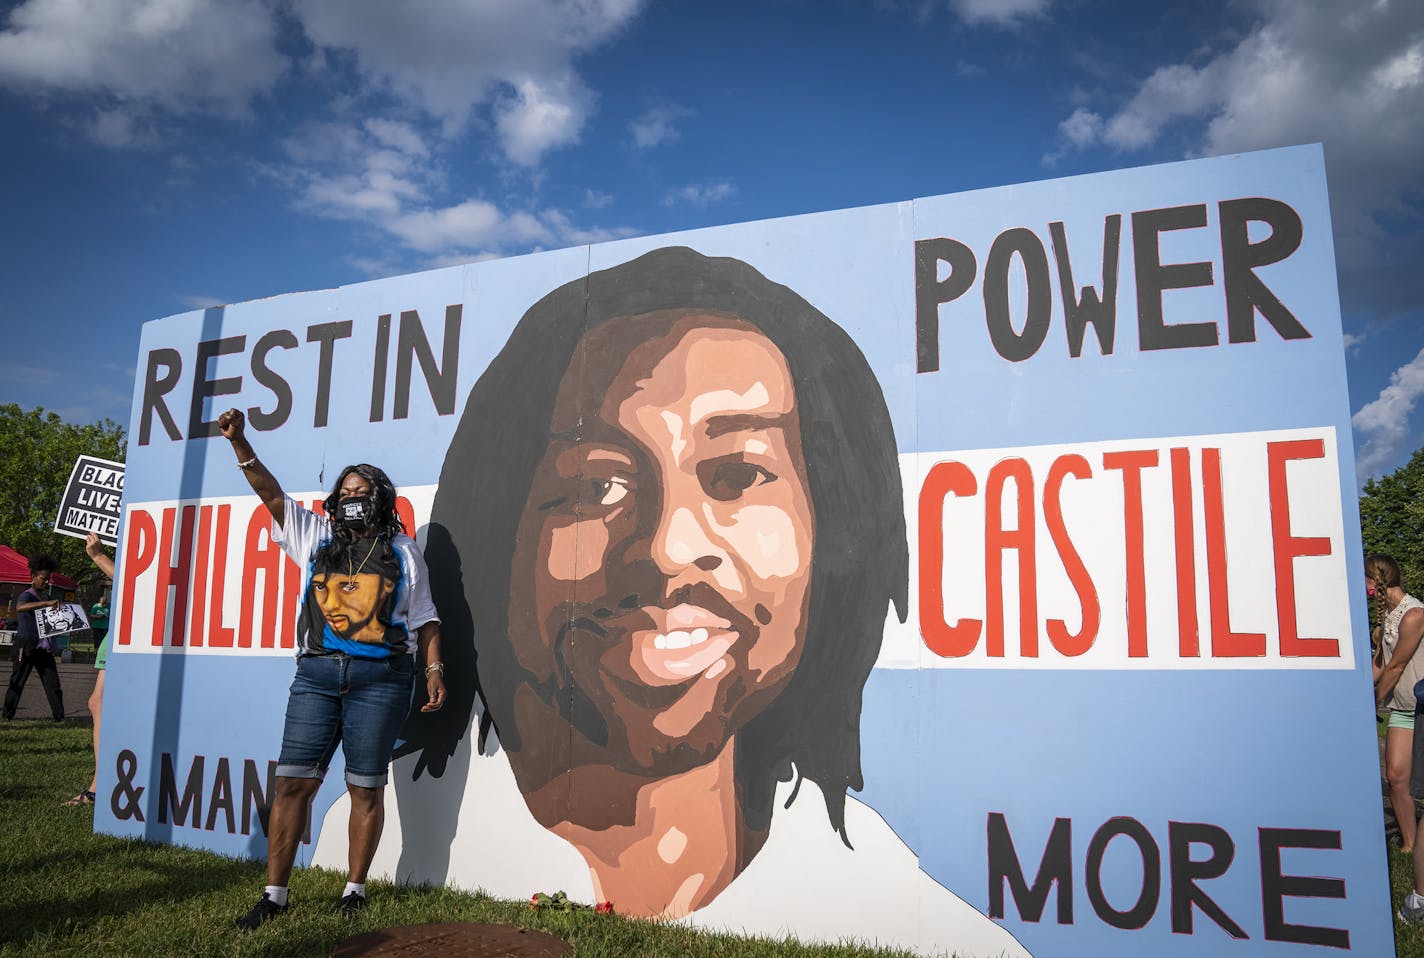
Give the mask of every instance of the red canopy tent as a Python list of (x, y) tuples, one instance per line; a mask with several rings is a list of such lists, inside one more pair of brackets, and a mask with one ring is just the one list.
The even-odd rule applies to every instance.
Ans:
[[(29, 586), (32, 577), (29, 572), (27, 558), (9, 546), (0, 543), (0, 583), (22, 583)], [(56, 572), (52, 577), (52, 584), (62, 589), (76, 589), (78, 584), (71, 578)]]

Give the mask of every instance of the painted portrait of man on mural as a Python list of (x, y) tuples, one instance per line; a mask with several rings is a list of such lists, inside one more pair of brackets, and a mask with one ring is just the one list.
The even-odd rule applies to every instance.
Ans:
[[(875, 812), (846, 794), (862, 788), (860, 725), (862, 690), (876, 660), (887, 611), (906, 619), (908, 554), (896, 441), (880, 387), (852, 338), (801, 297), (738, 260), (667, 247), (563, 285), (531, 307), (473, 389), (444, 463), (426, 544), (433, 591), (447, 628), (446, 662), (454, 672), (462, 658), (478, 680), (461, 716), (414, 715), (393, 784), (402, 820), (422, 823), (387, 869), (402, 880), (442, 881), (523, 896), (544, 886), (615, 904), (621, 913), (775, 932), (786, 926), (826, 938), (839, 935), (838, 902), (861, 904), (843, 932), (863, 935), (877, 895), (903, 919), (905, 888), (919, 897), (933, 943), (985, 954), (1024, 954), (1011, 935), (917, 870), (916, 858)], [(328, 817), (316, 859), (337, 858), (344, 826)], [(804, 918), (793, 899), (796, 886), (806, 889)], [(912, 875), (907, 884), (887, 880), (886, 869)]]

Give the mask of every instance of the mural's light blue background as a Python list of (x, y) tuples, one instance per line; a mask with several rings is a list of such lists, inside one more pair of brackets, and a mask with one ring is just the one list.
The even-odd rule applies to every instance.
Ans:
[[(137, 368), (156, 346), (177, 348), (190, 368), (197, 341), (246, 334), (248, 352), (214, 361), (209, 376), (245, 376), (242, 394), (207, 402), (205, 419), (228, 405), (272, 407), (272, 396), (249, 375), (250, 347), (269, 328), (290, 327), (303, 346), (268, 359), (293, 385), (297, 400), (286, 427), (253, 436), (258, 450), (290, 491), (325, 488), (346, 461), (384, 462), (399, 485), (434, 483), (468, 390), (528, 306), (568, 280), (669, 244), (740, 258), (797, 291), (854, 335), (884, 390), (902, 453), (1321, 426), (1336, 429), (1356, 663), (1353, 671), (876, 671), (866, 690), (862, 729), (866, 800), (919, 854), (925, 871), (979, 908), (988, 910), (985, 824), (991, 811), (1005, 814), (1026, 870), (1034, 870), (1055, 817), (1073, 819), (1075, 923), (1058, 925), (1052, 900), (1041, 925), (1020, 922), (1010, 897), (1006, 925), (1037, 955), (1301, 954), (1315, 949), (1263, 942), (1256, 831), (1265, 826), (1340, 830), (1340, 852), (1287, 852), (1287, 871), (1345, 879), (1346, 901), (1288, 899), (1287, 921), (1349, 929), (1354, 952), (1386, 955), (1392, 940), (1368, 657), (1344, 365), (1321, 150), (1301, 147), (536, 254), (171, 317), (146, 326)], [(110, 658), (97, 828), (240, 854), (263, 855), (261, 838), (116, 820), (108, 804), (120, 748), (140, 754), (140, 785), (157, 790), (159, 752), (177, 754), (181, 775), (194, 755), (239, 759), (275, 757), (291, 666), (288, 659), (119, 654)], [(1066, 223), (1076, 285), (1100, 284), (1103, 217), (1123, 214), (1115, 352), (1103, 357), (1090, 330), (1081, 359), (1069, 358), (1054, 272), (1054, 315), (1047, 341), (1031, 360), (1011, 364), (994, 353), (985, 329), (980, 284), (941, 311), (941, 371), (915, 374), (913, 243), (925, 237), (950, 236), (974, 248), (981, 273), (994, 235), (1014, 225), (1034, 230), (1052, 259), (1048, 223)], [(1226, 875), (1203, 886), (1251, 938), (1234, 943), (1199, 912), (1191, 937), (1171, 933), (1167, 876), (1156, 914), (1139, 932), (1115, 930), (1094, 916), (1083, 882), (1083, 858), (1093, 831), (1115, 815), (1143, 821), (1167, 856), (1167, 822), (1206, 822), (1226, 828), (1236, 842), (1236, 861)], [(1258, 271), (1312, 333), (1310, 340), (1285, 342), (1260, 318), (1255, 343), (1227, 344), (1217, 203), (1265, 195), (1292, 204), (1306, 224), (1302, 247), (1285, 262)], [(1167, 322), (1217, 321), (1221, 346), (1149, 352), (1138, 350), (1131, 213), (1198, 202), (1208, 204), (1208, 227), (1163, 235), (1163, 262), (1213, 261), (1216, 285), (1164, 293)], [(408, 421), (368, 422), (376, 317), (406, 310), (419, 310), (438, 359), (445, 306), (464, 303), (455, 416), (436, 416), (417, 371)], [(142, 388), (136, 390), (126, 491), (129, 503), (247, 493), (224, 440), (169, 441), (155, 421), (150, 445), (136, 445)], [(353, 336), (336, 344), (328, 427), (311, 429), (318, 349), (305, 341), (307, 326), (350, 319)], [(1140, 866), (1115, 843), (1105, 871), (1109, 897), (1121, 908), (1134, 899)], [(185, 433), (193, 370), (187, 367), (168, 404)], [(340, 791), (339, 763), (316, 801), (320, 813)]]

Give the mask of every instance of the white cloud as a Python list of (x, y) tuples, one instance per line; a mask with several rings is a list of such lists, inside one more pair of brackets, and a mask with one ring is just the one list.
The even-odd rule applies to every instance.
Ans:
[(1050, 4), (1050, 0), (950, 0), (950, 6), (957, 15), (970, 24), (978, 24), (985, 23), (1000, 26), (1009, 26), (1025, 20), (1042, 16)]
[(313, 165), (346, 161), (365, 149), (374, 136), (366, 129), (353, 123), (335, 122), (308, 122), (300, 125), (282, 143), (283, 150), (295, 163)]
[(637, 149), (643, 150), (674, 142), (679, 138), (680, 132), (675, 124), (679, 120), (692, 115), (692, 111), (676, 105), (666, 105), (652, 108), (630, 122), (628, 126), (633, 146)]
[(574, 77), (566, 76), (546, 82), (524, 77), (511, 92), (497, 98), (493, 108), (495, 124), (505, 153), (509, 159), (523, 166), (535, 166), (547, 150), (576, 142), (589, 110), (591, 95)]
[[(277, 9), (283, 9), (316, 47), (309, 65), (312, 76), (330, 76), (339, 65), (351, 64), (358, 87), (333, 100), (334, 107), (357, 105), (365, 98), (397, 100), (406, 111), (440, 123), (447, 138), (462, 135), (478, 113), (478, 128), (493, 130), (501, 154), (517, 165), (534, 167), (549, 150), (576, 143), (597, 99), (574, 70), (577, 57), (614, 37), (638, 12), (643, 0), (410, 0), (399, 4), (380, 0), (63, 0), (25, 0), (12, 10), (0, 37), (0, 85), (41, 92), (98, 95), (130, 106), (130, 125), (126, 130), (119, 115), (100, 112), (90, 132), (105, 145), (132, 145), (132, 111), (142, 107), (177, 114), (215, 111), (226, 115), (249, 111), (255, 99), (271, 92), (294, 64), (278, 47)], [(409, 152), (411, 130), (398, 120), (380, 119), (367, 129), (387, 146)]]
[[(1424, 4), (1416, 0), (1316, 0), (1247, 0), (1245, 8), (1255, 19), (1247, 31), (1225, 48), (1200, 52), (1189, 61), (1160, 65), (1117, 106), (1080, 106), (1058, 126), (1063, 150), (1103, 146), (1127, 153), (1182, 139), (1187, 155), (1216, 155), (1309, 142), (1324, 143), (1330, 190), (1336, 254), (1346, 308), (1368, 321), (1419, 320), (1418, 258), (1424, 247), (1424, 168), (1418, 160), (1424, 139)], [(1356, 426), (1364, 440), (1359, 460), (1362, 476), (1386, 463), (1409, 435), (1408, 419), (1415, 409), (1424, 372), (1419, 359), (1398, 371), (1390, 388), (1356, 415)]]
[(735, 185), (725, 180), (696, 184), (691, 184), (668, 191), (663, 200), (663, 205), (668, 206), (684, 204), (700, 208), (705, 208), (714, 203), (721, 202), (730, 198), (738, 192)]
[[(448, 191), (441, 163), (443, 141), (406, 122), (370, 119), (358, 123), (321, 122), (302, 127), (282, 144), (291, 163), (266, 170), (268, 174), (296, 193), (299, 205), (313, 215), (367, 224), (405, 249), (427, 255), (422, 265), (463, 262), (529, 248), (576, 245), (632, 235), (632, 230), (581, 227), (562, 210), (501, 206), (478, 195), (441, 203)], [(371, 275), (387, 275), (400, 271), (400, 264), (389, 255), (370, 255), (353, 264)]]
[[(362, 224), (387, 240), (387, 248), (365, 253), (366, 267), (401, 265), (402, 251), (468, 260), (533, 247), (580, 244), (630, 234), (632, 230), (581, 227), (565, 211), (514, 198), (495, 203), (475, 189), (450, 189), (449, 159), (476, 137), (489, 141), (492, 153), (519, 167), (533, 170), (550, 150), (576, 143), (597, 99), (576, 71), (578, 57), (614, 37), (640, 10), (643, 0), (225, 0), (23, 0), (0, 19), (0, 88), (75, 96), (83, 113), (64, 120), (109, 148), (153, 146), (183, 118), (202, 113), (249, 115), (262, 97), (282, 92), (282, 78), (301, 78), (305, 94), (328, 93), (324, 111), (276, 136), (286, 159), (253, 163), (311, 215)], [(304, 33), (312, 46), (304, 63), (292, 60), (290, 36), (279, 38), (279, 22), (285, 31)], [(593, 210), (612, 198), (589, 190), (584, 204)]]
[(579, 245), (600, 243), (638, 235), (638, 231), (630, 228), (580, 227), (574, 224), (562, 210), (551, 209), (542, 212), (541, 217), (561, 243)]
[(432, 188), (442, 183), (440, 169), (428, 162), (430, 151), (419, 131), (409, 124), (371, 117), (360, 124), (328, 122), (305, 124), (282, 144), (294, 165), (280, 172), (299, 193), (299, 204), (312, 211), (330, 217), (383, 221), (401, 214), (410, 204), (425, 202)]
[(157, 135), (145, 122), (143, 118), (133, 111), (122, 108), (97, 111), (85, 126), (85, 132), (95, 143), (115, 149), (121, 149), (153, 145), (158, 141)]
[(408, 123), (379, 118), (370, 118), (363, 123), (364, 128), (382, 144), (407, 155), (421, 157), (428, 155), (428, 150), (419, 132), (412, 125)]
[(1103, 124), (1101, 116), (1085, 108), (1080, 107), (1059, 124), (1059, 131), (1063, 138), (1071, 145), (1078, 148), (1083, 148), (1090, 145), (1101, 136)]
[[(1159, 68), (1143, 84), (1129, 103), (1104, 123), (1099, 123), (1097, 132), (1109, 144), (1123, 150), (1141, 149), (1152, 145), (1168, 123), (1179, 118), (1207, 113), (1215, 109), (1230, 109), (1225, 101), (1232, 93), (1231, 62), (1221, 58), (1201, 68), (1178, 64)], [(1262, 53), (1249, 41), (1237, 49), (1237, 55), (1248, 62)], [(1246, 90), (1234, 91), (1246, 95)], [(1276, 68), (1274, 63), (1267, 70)]]
[[(391, 219), (389, 229), (409, 246), (422, 252), (433, 253), (441, 250), (478, 248), (488, 245), (507, 224), (497, 208), (485, 200), (471, 199), (450, 207), (435, 209), (419, 209), (403, 213)], [(530, 239), (525, 231), (520, 240)], [(527, 221), (520, 226), (528, 226)], [(543, 237), (535, 236), (536, 241)]]
[[(271, 90), (287, 66), (275, 47), (276, 27), (269, 5), (258, 0), (26, 0), (11, 11), (6, 28), (0, 32), (0, 84), (24, 89), (63, 93), (99, 94), (119, 100), (149, 103), (177, 112), (211, 108), (224, 113), (243, 112), (253, 98)], [(115, 124), (101, 120), (98, 127), (113, 134)]]
[(585, 189), (583, 205), (589, 209), (602, 209), (609, 206), (613, 203), (614, 197), (610, 194), (590, 189)]
[[(480, 195), (451, 195), (445, 163), (454, 145), (471, 131), (491, 133), (501, 155), (518, 166), (534, 168), (548, 151), (576, 142), (596, 100), (574, 70), (575, 57), (610, 38), (637, 13), (642, 0), (415, 0), (399, 5), (380, 0), (292, 0), (292, 10), (317, 48), (320, 68), (351, 63), (373, 103), (395, 98), (397, 105), (360, 123), (330, 121), (301, 128), (283, 144), (294, 165), (275, 174), (298, 191), (302, 205), (320, 215), (370, 224), (409, 250), (462, 262), (533, 246), (579, 244), (596, 231), (576, 227), (562, 211), (496, 203)], [(339, 106), (344, 113), (360, 111), (359, 97)], [(389, 257), (374, 256), (384, 269)]]
[(314, 176), (303, 198), (311, 207), (334, 216), (353, 215), (359, 218), (367, 214), (399, 214), (405, 201), (423, 199), (423, 193), (419, 186), (395, 176), (368, 170), (364, 176), (352, 175)]
[(572, 68), (577, 56), (609, 40), (638, 12), (642, 0), (418, 0), (397, 5), (383, 0), (292, 0), (292, 9), (319, 50), (350, 53), (369, 89), (391, 94), (442, 122), (448, 134), (460, 132), (477, 109), (488, 108), (504, 154), (518, 165), (533, 166), (547, 150), (575, 142), (592, 108), (593, 97)]
[(1362, 481), (1406, 452), (1410, 437), (1409, 420), (1424, 390), (1424, 349), (1411, 360), (1393, 373), (1389, 384), (1376, 399), (1362, 407), (1352, 418), (1353, 427), (1365, 439), (1357, 443), (1357, 476)]
[(576, 225), (563, 211), (556, 209), (525, 210), (503, 209), (485, 199), (471, 198), (451, 206), (436, 206), (411, 208), (384, 220), (383, 227), (409, 248), (426, 254), (437, 254), (426, 265), (445, 265), (499, 257), (512, 250), (533, 248), (564, 247), (594, 243), (636, 235), (636, 231), (624, 228), (587, 228)]
[(1413, 0), (1298, 2), (1292, 0), (1252, 0), (1258, 23), (1238, 44), (1198, 63), (1176, 63), (1157, 68), (1118, 109), (1097, 112), (1081, 107), (1059, 125), (1060, 136), (1070, 147), (1083, 148), (1099, 143), (1127, 152), (1156, 145), (1169, 130), (1186, 131), (1194, 154), (1222, 154), (1315, 141), (1325, 142), (1341, 259), (1360, 259), (1367, 255), (1377, 230), (1372, 217), (1407, 212), (1424, 191), (1418, 160), (1419, 147), (1424, 141), (1424, 4)]

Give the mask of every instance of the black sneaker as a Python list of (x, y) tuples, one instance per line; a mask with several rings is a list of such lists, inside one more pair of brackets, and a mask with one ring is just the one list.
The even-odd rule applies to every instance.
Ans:
[(252, 932), (266, 922), (282, 914), (287, 910), (288, 905), (277, 905), (265, 891), (261, 898), (248, 914), (236, 920), (235, 924), (240, 930)]
[(367, 901), (366, 897), (354, 891), (341, 898), (339, 905), (340, 911), (343, 916), (352, 916), (366, 907)]

